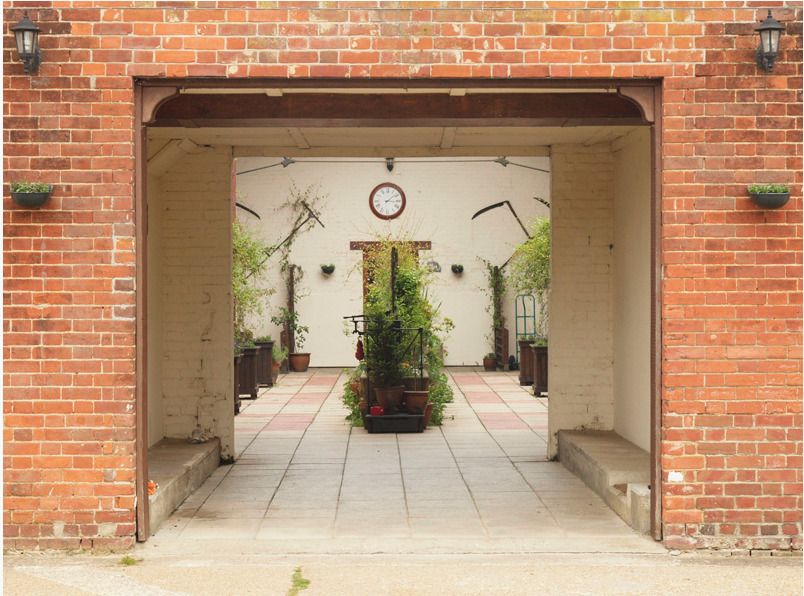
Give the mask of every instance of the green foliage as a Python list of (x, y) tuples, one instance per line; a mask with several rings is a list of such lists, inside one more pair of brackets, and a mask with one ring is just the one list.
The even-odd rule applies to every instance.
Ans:
[(321, 264), (321, 269), (324, 274), (329, 275), (333, 273), (335, 269), (335, 265), (333, 264)]
[(238, 221), (234, 219), (232, 244), (233, 248), (232, 283), (234, 310), (235, 340), (251, 339), (251, 334), (247, 327), (248, 319), (262, 313), (267, 299), (273, 291), (261, 288), (259, 284), (260, 277), (264, 274), (267, 268), (266, 253), (270, 251), (272, 247), (252, 230), (244, 226)]
[(299, 350), (303, 347), (309, 327), (299, 324), (299, 313), (295, 311), (291, 313), (291, 311), (284, 307), (280, 307), (280, 313), (271, 317), (271, 321), (276, 325), (281, 326), (285, 326), (292, 331), (294, 338), (294, 345), (290, 347), (295, 351)]
[(51, 185), (40, 182), (30, 182), (22, 180), (10, 182), (10, 190), (13, 192), (50, 192), (52, 189)]
[(494, 329), (504, 327), (506, 322), (503, 310), (503, 298), (507, 290), (507, 282), (503, 273), (499, 267), (494, 266), (486, 260), (482, 260), (487, 270), (487, 285), (486, 292), (490, 298), (490, 303), (485, 310), (492, 315), (492, 328), (490, 333), (486, 336), (492, 345), (494, 344)]
[[(389, 340), (396, 337), (396, 341), (386, 348), (387, 358), (396, 358), (401, 364), (401, 374), (420, 374), (416, 370), (422, 360), (430, 378), (430, 400), (434, 405), (431, 424), (440, 425), (446, 404), (452, 401), (452, 391), (443, 372), (443, 340), (454, 327), (452, 321), (441, 316), (438, 305), (433, 302), (429, 294), (428, 286), (432, 273), (418, 263), (418, 252), (411, 244), (401, 240), (383, 239), (366, 253), (365, 265), (368, 284), (365, 312), (374, 320), (380, 320), (380, 333)], [(398, 252), (398, 268), (395, 282), (396, 294), (396, 317), (401, 328), (423, 329), (422, 342), (418, 341), (414, 332), (389, 329), (391, 305), (391, 250), (395, 245)], [(376, 346), (370, 342), (366, 352), (370, 368), (375, 369)], [(397, 379), (401, 379), (395, 365), (389, 362), (387, 371)], [(375, 322), (371, 335), (378, 339), (377, 326)]]
[(289, 352), (287, 348), (282, 348), (278, 342), (274, 342), (272, 352), (273, 361), (279, 363), (285, 360), (288, 356)]
[(138, 564), (142, 561), (130, 555), (125, 555), (120, 559), (120, 564), (126, 566), (133, 566)]
[(546, 333), (544, 315), (545, 307), (549, 293), (551, 278), (551, 228), (549, 218), (536, 217), (530, 222), (529, 227), (532, 237), (518, 246), (510, 262), (509, 276), (511, 285), (519, 294), (530, 294), (535, 296), (540, 306), (540, 315), (537, 324), (537, 336), (545, 337)]
[[(315, 219), (310, 218), (308, 208), (315, 211), (318, 203), (328, 195), (320, 193), (320, 188), (312, 184), (302, 191), (293, 184), (289, 190), (288, 200), (278, 207), (278, 211), (290, 211), (289, 222), (290, 229), (294, 231), (285, 239), (285, 243), (279, 250), (279, 256), (280, 269), (286, 281), (287, 291), (287, 306), (279, 308), (279, 314), (270, 318), (275, 325), (286, 326), (291, 333), (291, 345), (287, 346), (291, 352), (296, 352), (302, 349), (309, 328), (299, 324), (299, 314), (296, 306), (301, 298), (305, 295), (301, 284), (304, 274), (303, 268), (290, 262), (290, 257), (293, 245), (300, 234), (318, 225)], [(291, 274), (293, 278), (293, 285), (291, 289)]]
[(350, 372), (348, 378), (343, 387), (344, 391), (341, 399), (343, 404), (349, 412), (345, 418), (350, 422), (352, 426), (359, 427), (363, 427), (363, 419), (359, 407), (360, 397), (352, 390), (351, 385), (354, 382), (359, 383), (363, 372), (365, 371), (365, 365), (361, 362), (357, 367)]
[(391, 315), (386, 314), (382, 311), (369, 312), (371, 321), (368, 333), (366, 334), (368, 366), (370, 379), (373, 387), (380, 388), (388, 388), (402, 385), (404, 377), (403, 360), (406, 356), (400, 322)]
[(790, 186), (786, 184), (758, 184), (749, 186), (748, 190), (750, 194), (781, 193), (790, 193)]
[(297, 567), (294, 571), (292, 578), (292, 585), (290, 589), (287, 593), (287, 596), (297, 596), (300, 590), (304, 590), (308, 588), (310, 584), (310, 580), (306, 579), (302, 577), (302, 571), (301, 567)]

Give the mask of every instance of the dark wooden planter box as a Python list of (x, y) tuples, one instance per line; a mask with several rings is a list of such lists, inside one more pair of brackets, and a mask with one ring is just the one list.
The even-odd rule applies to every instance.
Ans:
[(537, 395), (548, 392), (548, 345), (536, 345), (531, 348), (534, 354), (534, 394)]
[(425, 416), (422, 414), (395, 414), (391, 415), (376, 416), (366, 415), (364, 419), (364, 426), (369, 433), (400, 433), (423, 432), (425, 427)]
[(248, 394), (252, 399), (256, 399), (258, 394), (257, 369), (257, 355), (260, 349), (259, 347), (245, 347), (243, 351), (239, 368), (239, 374), (240, 384), (239, 391), (241, 395)]
[(534, 363), (533, 340), (518, 340), (519, 352), (519, 385), (532, 385), (534, 382)]
[(261, 386), (271, 386), (274, 384), (273, 373), (273, 351), (274, 341), (255, 341), (255, 343), (260, 349), (257, 355), (256, 361), (257, 375), (257, 383)]
[(495, 346), (495, 352), (497, 356), (497, 367), (508, 372), (509, 368), (509, 332), (507, 328), (494, 328)]
[(233, 385), (234, 401), (234, 413), (237, 414), (240, 412), (240, 401), (239, 380), (240, 382), (239, 373), (239, 367), (241, 359), (241, 356), (234, 356), (234, 381)]

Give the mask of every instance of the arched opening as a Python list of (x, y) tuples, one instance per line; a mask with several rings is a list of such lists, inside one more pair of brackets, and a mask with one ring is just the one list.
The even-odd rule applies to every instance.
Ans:
[[(583, 85), (569, 90), (529, 88), (464, 88), (432, 86), (403, 89), (392, 85), (368, 88), (283, 87), (252, 81), (247, 88), (230, 89), (193, 81), (182, 93), (162, 104), (148, 128), (148, 159), (179, 149), (179, 160), (162, 174), (158, 193), (149, 179), (148, 203), (163, 209), (162, 231), (178, 232), (177, 205), (183, 205), (193, 234), (208, 241), (217, 237), (221, 263), (225, 256), (225, 227), (217, 218), (231, 217), (232, 160), (239, 157), (256, 167), (289, 156), (304, 160), (351, 157), (356, 159), (425, 158), (434, 162), (456, 157), (495, 158), (505, 154), (549, 161), (554, 242), (554, 293), (551, 301), (549, 426), (544, 460), (555, 456), (558, 450), (557, 431), (568, 428), (614, 430), (648, 451), (656, 429), (652, 380), (631, 356), (649, 354), (655, 320), (651, 248), (653, 172), (650, 161), (652, 141), (637, 105), (615, 94), (616, 85)], [(220, 325), (219, 337), (211, 341), (222, 355), (226, 340), (223, 323), (211, 313), (227, 307), (203, 291), (196, 294), (210, 318), (191, 314), (186, 301), (172, 315), (168, 305), (149, 307), (149, 325), (161, 331), (150, 333), (149, 398), (154, 441), (160, 432), (187, 433), (193, 414), (172, 415), (168, 412), (195, 409), (196, 421), (205, 415), (218, 436), (234, 438), (234, 418), (215, 398), (207, 405), (198, 397), (199, 387), (181, 381), (169, 392), (156, 370), (167, 363), (165, 346), (180, 339), (164, 326), (166, 316), (178, 324), (184, 316), (195, 324)], [(186, 378), (199, 379), (205, 390), (222, 369), (208, 377), (200, 367), (209, 362), (203, 340), (190, 347)], [(177, 254), (193, 244), (179, 237), (159, 240), (175, 246), (180, 269), (191, 270), (187, 262), (203, 258), (210, 269), (206, 248), (190, 257)], [(169, 259), (161, 250), (150, 250), (159, 255), (159, 263), (149, 261), (149, 291), (165, 274)], [(215, 184), (212, 212), (199, 208), (207, 175)], [(224, 457), (234, 456), (234, 442), (222, 444)], [(187, 288), (183, 281), (173, 280), (178, 296)], [(655, 375), (658, 365), (648, 357), (648, 370)], [(149, 229), (155, 242), (160, 224)], [(219, 384), (227, 383), (228, 373), (219, 375)], [(218, 389), (202, 395), (222, 395)], [(162, 396), (158, 407), (152, 394)], [(621, 243), (631, 250), (616, 251)]]

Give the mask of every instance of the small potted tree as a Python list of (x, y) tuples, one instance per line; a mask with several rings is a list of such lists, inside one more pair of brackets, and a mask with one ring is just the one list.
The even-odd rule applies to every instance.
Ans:
[(520, 383), (525, 384), (534, 383), (534, 393), (538, 394), (547, 390), (547, 311), (551, 278), (551, 227), (549, 218), (536, 217), (530, 224), (532, 234), (530, 238), (518, 246), (512, 258), (509, 276), (511, 285), (520, 294), (529, 294), (535, 296), (539, 306), (537, 313), (536, 327), (534, 337), (529, 339), (528, 346), (520, 346), (520, 353), (528, 355), (522, 358), (522, 365), (520, 369)]
[(253, 334), (249, 328), (249, 321), (263, 312), (265, 301), (272, 292), (261, 287), (258, 282), (268, 267), (263, 255), (270, 250), (270, 245), (262, 239), (254, 232), (235, 219), (232, 228), (232, 286), (234, 325), (234, 339), (241, 352), (241, 357), (236, 372), (239, 377), (239, 391), (256, 399), (259, 385), (257, 378), (257, 359), (260, 349), (253, 341)]
[(304, 344), (307, 332), (309, 331), (308, 327), (299, 324), (299, 316), (297, 311), (282, 307), (279, 314), (272, 317), (271, 319), (274, 324), (283, 327), (283, 335), (288, 353), (288, 362), (290, 370), (294, 372), (304, 372), (308, 370), (310, 359), (310, 353), (300, 351)]
[(402, 363), (404, 352), (399, 329), (400, 325), (398, 320), (382, 312), (377, 312), (370, 315), (371, 322), (366, 336), (368, 348), (366, 352), (366, 364), (368, 376), (375, 393), (378, 404), (383, 407), (386, 414), (391, 414), (395, 413), (405, 390), (404, 383), (405, 372)]

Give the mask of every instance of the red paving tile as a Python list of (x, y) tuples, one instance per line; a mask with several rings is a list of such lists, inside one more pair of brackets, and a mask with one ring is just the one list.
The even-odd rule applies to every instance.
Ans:
[(473, 392), (469, 391), (464, 393), (465, 398), (471, 403), (501, 403), (502, 401), (496, 393), (492, 392)]
[(483, 384), (482, 378), (476, 375), (453, 375), (454, 382), (458, 385), (464, 384), (471, 385)]
[(490, 430), (508, 430), (529, 429), (530, 427), (515, 414), (511, 413), (478, 413), (477, 415), (485, 427)]
[(307, 381), (306, 385), (313, 386), (333, 386), (337, 380), (338, 376), (315, 376)]
[(265, 428), (267, 431), (306, 430), (316, 415), (313, 414), (277, 414)]

